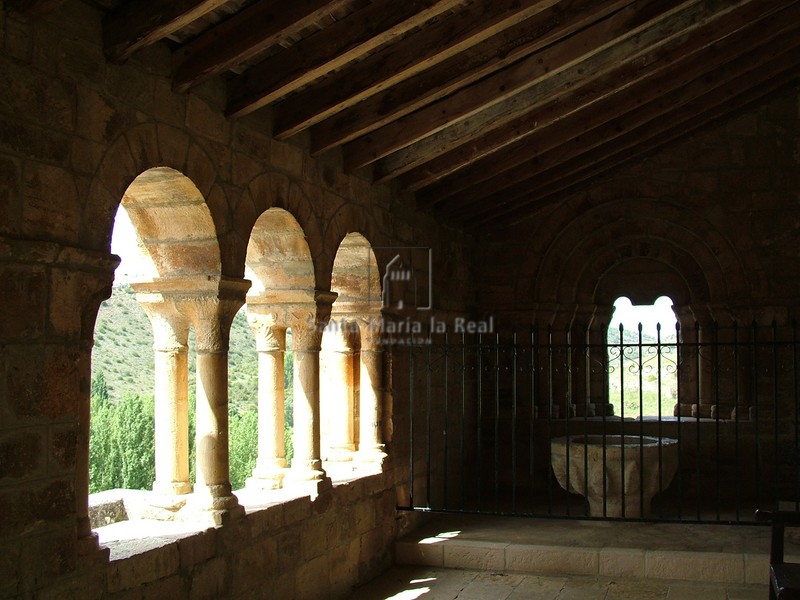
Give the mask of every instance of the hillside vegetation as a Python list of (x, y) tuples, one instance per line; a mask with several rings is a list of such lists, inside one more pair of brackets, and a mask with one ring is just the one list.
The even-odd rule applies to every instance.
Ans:
[[(152, 329), (148, 318), (136, 299), (135, 294), (129, 285), (114, 287), (112, 296), (102, 303), (95, 330), (95, 343), (92, 358), (92, 374), (94, 379), (100, 372), (105, 377), (110, 403), (117, 404), (128, 394), (142, 394), (153, 393), (153, 340)], [(235, 317), (231, 331), (229, 357), (229, 396), (232, 409), (236, 412), (242, 412), (249, 407), (255, 407), (257, 402), (258, 361), (254, 337), (242, 309)], [(190, 334), (190, 386), (194, 386), (194, 371), (195, 367), (193, 334)]]
[[(95, 329), (95, 341), (92, 357), (92, 414), (90, 452), (90, 493), (113, 488), (150, 489), (154, 478), (154, 420), (153, 401), (154, 371), (152, 327), (129, 284), (115, 287), (111, 297), (101, 305)], [(257, 454), (257, 405), (258, 361), (255, 340), (242, 309), (236, 316), (231, 329), (229, 359), (230, 469), (233, 489), (241, 488), (252, 471)], [(291, 461), (292, 393), (292, 354), (290, 350), (286, 352), (285, 370), (286, 424), (285, 432), (287, 459)], [(195, 367), (194, 336), (190, 334), (189, 351), (190, 440), (194, 439), (195, 388)], [(190, 466), (194, 477), (194, 444), (190, 442)], [(287, 346), (291, 348), (291, 332), (287, 333)]]

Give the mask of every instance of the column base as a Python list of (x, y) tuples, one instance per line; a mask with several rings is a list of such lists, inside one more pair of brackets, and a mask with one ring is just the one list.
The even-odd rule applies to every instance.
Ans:
[(110, 555), (110, 548), (99, 545), (99, 535), (92, 530), (89, 534), (78, 538), (76, 544), (76, 551), (78, 563), (80, 567), (86, 568), (99, 563), (107, 563)]
[(283, 488), (283, 483), (287, 469), (259, 470), (261, 469), (255, 468), (252, 476), (246, 479), (245, 486), (247, 489), (262, 490), (275, 490)]
[(164, 482), (154, 481), (152, 488), (153, 492), (162, 496), (166, 496), (166, 497), (190, 494), (192, 491), (190, 482)]
[(239, 504), (238, 499), (231, 491), (230, 484), (214, 485), (195, 484), (195, 491), (187, 500), (186, 505), (179, 511), (177, 520), (205, 523), (211, 526), (219, 526), (226, 522), (244, 516), (245, 512), (243, 507)]
[(359, 449), (356, 453), (355, 456), (359, 462), (383, 464), (386, 460), (388, 456), (384, 450), (384, 445), (380, 445), (370, 448)]
[(319, 479), (310, 479), (304, 478), (308, 473), (295, 474), (299, 479), (292, 478), (290, 483), (292, 490), (299, 490), (308, 495), (313, 500), (321, 494), (332, 489), (332, 482), (330, 478), (326, 476)]
[(321, 493), (332, 488), (332, 482), (323, 468), (320, 460), (312, 460), (310, 461), (303, 461), (300, 465), (294, 460), (291, 468), (286, 471), (286, 482), (294, 489), (301, 489), (313, 499)]
[(354, 444), (349, 446), (332, 448), (327, 449), (325, 459), (326, 461), (335, 462), (349, 462), (354, 460), (355, 448)]

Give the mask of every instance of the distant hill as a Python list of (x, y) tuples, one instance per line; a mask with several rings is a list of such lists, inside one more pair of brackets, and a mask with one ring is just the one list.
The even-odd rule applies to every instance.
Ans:
[[(108, 389), (110, 402), (118, 403), (126, 393), (143, 394), (153, 394), (153, 336), (149, 319), (135, 298), (135, 294), (129, 285), (115, 286), (111, 297), (102, 303), (95, 329), (95, 341), (92, 357), (92, 376), (102, 371)], [(229, 395), (232, 408), (238, 412), (257, 404), (257, 354), (254, 337), (242, 309), (236, 316), (232, 325), (229, 359)], [(190, 335), (190, 389), (194, 390), (194, 371), (195, 367), (193, 335)]]

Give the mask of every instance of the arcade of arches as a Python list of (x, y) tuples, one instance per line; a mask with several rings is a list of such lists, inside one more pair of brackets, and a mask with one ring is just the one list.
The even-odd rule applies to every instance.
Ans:
[[(432, 314), (442, 322), (492, 315), (500, 327), (583, 324), (600, 337), (620, 294), (645, 304), (664, 294), (673, 299), (679, 322), (790, 321), (797, 318), (800, 295), (800, 89), (794, 87), (563, 198), (563, 202), (534, 209), (531, 218), (501, 231), (463, 232), (416, 208), (413, 196), (390, 185), (373, 184), (367, 172), (345, 173), (337, 151), (313, 156), (303, 135), (281, 143), (262, 133), (269, 114), (228, 121), (221, 110), (224, 89), (212, 81), (184, 94), (171, 91), (167, 55), (145, 52), (120, 67), (102, 62), (99, 35), (67, 10), (32, 24), (5, 16), (0, 72), (15, 72), (19, 85), (39, 92), (21, 95), (16, 84), (0, 86), (0, 461), (0, 598), (254, 598), (266, 592), (281, 598), (339, 598), (392, 563), (393, 543), (418, 517), (394, 510), (408, 495), (408, 366), (402, 353), (381, 344), (372, 323), (405, 316), (380, 310), (380, 278), (396, 247), (429, 247), (434, 258)], [(134, 288), (154, 327), (156, 383), (156, 492), (191, 496), (191, 514), (209, 528), (168, 539), (135, 553), (99, 544), (88, 513), (89, 392), (94, 324), (101, 302), (109, 296), (118, 259), (109, 252), (114, 218), (120, 204), (127, 211), (152, 262), (153, 277)], [(285, 502), (243, 506), (229, 485), (227, 445), (227, 355), (230, 321), (243, 305), (254, 331), (259, 359), (257, 464), (247, 488), (255, 497), (299, 485), (304, 491)], [(286, 465), (283, 443), (283, 356), (287, 328), (294, 338), (294, 460)], [(197, 438), (188, 440), (186, 337), (193, 329), (197, 346)], [(370, 474), (331, 483), (323, 459), (371, 466)], [(197, 444), (196, 481), (189, 481), (188, 446)]]

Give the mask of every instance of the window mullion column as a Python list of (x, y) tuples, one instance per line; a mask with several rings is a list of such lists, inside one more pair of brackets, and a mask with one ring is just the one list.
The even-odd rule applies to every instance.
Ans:
[(213, 292), (202, 292), (183, 301), (187, 314), (191, 315), (196, 337), (196, 402), (196, 480), (192, 503), (193, 507), (209, 513), (215, 524), (220, 524), (224, 514), (240, 515), (244, 512), (231, 488), (229, 468), (228, 367), (229, 335), (233, 318), (244, 303), (249, 281), (222, 279), (219, 284), (219, 289)]
[(160, 294), (138, 293), (137, 299), (149, 318), (153, 329), (154, 343), (155, 471), (154, 492), (166, 495), (177, 495), (191, 493), (191, 484), (189, 480), (188, 401), (188, 345), (189, 321), (178, 311), (174, 302), (164, 300)]
[(248, 321), (255, 335), (258, 354), (258, 455), (252, 478), (247, 479), (247, 486), (257, 489), (276, 489), (281, 488), (287, 465), (284, 435), (285, 422), (284, 415), (285, 406), (284, 387), (284, 362), (286, 343), (286, 328), (276, 323), (274, 314), (270, 312), (252, 312), (260, 308), (248, 305)]

